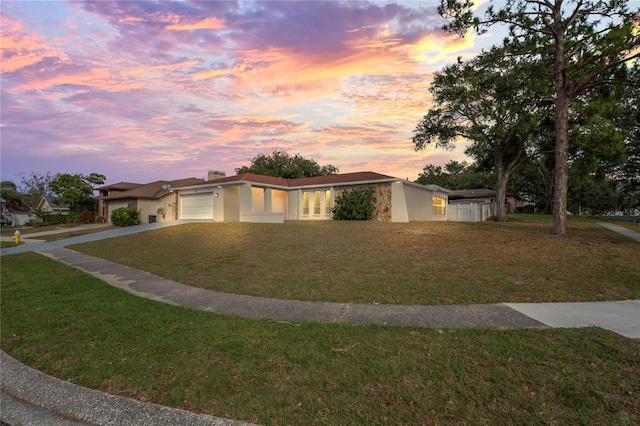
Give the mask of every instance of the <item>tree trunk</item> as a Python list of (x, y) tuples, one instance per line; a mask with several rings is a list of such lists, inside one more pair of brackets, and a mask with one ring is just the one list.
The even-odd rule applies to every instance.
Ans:
[(566, 93), (558, 93), (557, 109), (555, 165), (553, 211), (553, 222), (551, 234), (563, 237), (567, 235), (567, 203), (568, 181), (568, 101)]
[(554, 11), (555, 31), (555, 51), (554, 62), (556, 97), (555, 101), (556, 111), (556, 123), (555, 130), (556, 136), (555, 159), (553, 222), (551, 234), (563, 237), (567, 235), (567, 203), (568, 181), (568, 126), (569, 94), (567, 90), (567, 84), (565, 64), (564, 27), (562, 29), (561, 0)]
[(502, 222), (507, 222), (506, 211), (506, 188), (508, 179), (508, 175), (504, 171), (503, 167), (500, 165), (497, 169), (496, 202), (497, 203), (495, 221)]
[(494, 220), (498, 222), (507, 222), (505, 203), (506, 197), (506, 186), (509, 174), (505, 169), (503, 162), (504, 160), (505, 144), (500, 142), (496, 148), (495, 158), (496, 178), (496, 215)]

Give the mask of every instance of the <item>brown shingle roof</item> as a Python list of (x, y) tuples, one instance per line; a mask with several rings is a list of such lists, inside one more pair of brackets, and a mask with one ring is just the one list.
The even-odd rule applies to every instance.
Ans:
[(373, 181), (392, 180), (396, 178), (369, 171), (361, 172), (338, 174), (323, 176), (305, 178), (293, 179), (290, 186), (295, 187), (314, 185), (326, 185), (345, 184), (361, 182)]
[(162, 188), (163, 185), (168, 185), (171, 187), (186, 186), (199, 184), (203, 182), (202, 179), (191, 178), (172, 181), (167, 181), (163, 180), (154, 182), (148, 184), (140, 185), (129, 190), (104, 197), (105, 200), (128, 199), (158, 199), (168, 194), (170, 192)]
[(100, 187), (95, 188), (95, 190), (98, 190), (102, 191), (107, 190), (117, 190), (124, 191), (132, 189), (139, 186), (143, 185), (143, 184), (127, 182), (120, 182), (118, 183), (112, 184)]
[[(453, 200), (458, 199), (464, 199), (483, 198), (496, 197), (497, 191), (492, 189), (486, 188), (481, 188), (477, 189), (453, 190), (449, 195), (449, 199)], [(510, 196), (520, 198), (519, 195), (515, 194), (507, 193), (506, 196)]]
[(496, 197), (496, 191), (491, 189), (485, 188), (480, 188), (477, 189), (453, 190), (449, 195), (449, 199), (462, 199), (481, 198)]
[[(361, 172), (338, 174), (323, 176), (288, 179), (249, 173), (226, 177), (195, 184), (206, 185), (219, 184), (233, 182), (250, 182), (269, 185), (280, 186), (292, 188), (309, 186), (335, 185), (356, 183), (372, 181), (385, 181), (397, 179), (389, 176), (367, 171), (368, 172)], [(183, 186), (195, 186), (192, 184), (180, 185)], [(175, 188), (179, 185), (171, 185)]]

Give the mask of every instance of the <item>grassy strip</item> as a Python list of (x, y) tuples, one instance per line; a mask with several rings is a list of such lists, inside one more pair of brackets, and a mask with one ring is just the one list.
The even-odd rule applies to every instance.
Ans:
[(4, 241), (0, 241), (0, 248), (5, 248), (16, 247), (23, 244), (24, 243), (16, 244), (14, 242)]
[(67, 232), (60, 233), (35, 237), (36, 239), (49, 241), (64, 238), (69, 238), (75, 236), (100, 232), (118, 228), (115, 226), (108, 226), (92, 228), (82, 228), (82, 225), (64, 224), (59, 225), (36, 227), (13, 227), (1, 228), (0, 233), (3, 236), (13, 236), (16, 230), (20, 231), (21, 235), (25, 238), (29, 238), (29, 235), (43, 232), (58, 231), (67, 228), (75, 228)]
[(73, 249), (134, 267), (193, 286), (225, 292), (286, 299), (360, 303), (414, 304), (457, 304), (515, 302), (588, 301), (631, 299), (640, 298), (640, 244), (585, 219), (572, 218), (569, 229), (572, 238), (562, 239), (550, 237), (551, 216), (514, 215), (509, 223), (479, 223), (429, 222), (403, 224), (371, 222), (288, 222), (284, 224), (206, 223), (183, 225), (130, 236), (78, 245)]
[(637, 424), (640, 420), (640, 344), (601, 329), (497, 331), (477, 330), (437, 330), (406, 327), (358, 326), (303, 323), (299, 324), (235, 318), (195, 311), (134, 297), (73, 269), (33, 253), (2, 257), (1, 341), (3, 349), (21, 361), (64, 380), (116, 394), (199, 412), (271, 425), (284, 424), (312, 425), (375, 424)]
[[(108, 227), (76, 230), (68, 232), (60, 233), (56, 234), (42, 235), (34, 238), (40, 240), (47, 241), (55, 241), (83, 235), (106, 231), (118, 228), (115, 226), (110, 226)], [(24, 238), (29, 238), (27, 233)]]

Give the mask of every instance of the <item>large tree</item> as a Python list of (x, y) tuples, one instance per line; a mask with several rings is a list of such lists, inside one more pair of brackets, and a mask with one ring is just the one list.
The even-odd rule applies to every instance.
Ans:
[(9, 207), (19, 207), (23, 205), (21, 194), (19, 192), (16, 184), (12, 181), (2, 181), (0, 184), (0, 197), (2, 200), (4, 206)]
[(509, 35), (504, 44), (511, 46), (513, 53), (521, 55), (522, 60), (536, 61), (547, 56), (553, 59), (553, 67), (545, 78), (554, 90), (550, 100), (555, 105), (555, 164), (553, 208), (554, 218), (551, 233), (555, 235), (566, 236), (566, 223), (569, 165), (569, 117), (570, 103), (578, 100), (579, 95), (615, 81), (628, 79), (624, 74), (625, 64), (640, 56), (640, 33), (637, 28), (640, 9), (629, 11), (627, 0), (507, 0), (504, 6), (496, 11), (491, 5), (482, 19), (474, 15), (474, 4), (472, 0), (441, 0), (439, 11), (443, 17), (453, 19), (445, 28), (463, 35), (472, 27), (480, 33), (486, 32), (489, 25), (504, 24), (509, 27)]
[(497, 205), (495, 220), (506, 221), (506, 188), (510, 176), (525, 159), (532, 135), (535, 131), (535, 117), (539, 108), (531, 94), (530, 74), (534, 72), (534, 66), (527, 64), (525, 70), (501, 49), (495, 48), (467, 62), (459, 61), (436, 73), (430, 87), (433, 106), (415, 128), (413, 139), (416, 149), (422, 149), (429, 145), (451, 149), (461, 138), (471, 142), (465, 152), (476, 160), (479, 165), (494, 170)]
[[(632, 146), (630, 137), (633, 133), (634, 117), (638, 102), (637, 90), (632, 90), (622, 85), (599, 86), (596, 90), (580, 95), (580, 102), (572, 103), (569, 113), (569, 137), (572, 142), (568, 154), (569, 168), (568, 209), (575, 213), (579, 213), (582, 207), (590, 207), (590, 211), (601, 210), (603, 205), (612, 210), (616, 208), (614, 175), (619, 175), (618, 180), (624, 180), (626, 176), (621, 172), (627, 157), (632, 158)], [(552, 110), (548, 115), (542, 116), (535, 137), (536, 150), (531, 152), (528, 158), (513, 176), (524, 194), (530, 201), (534, 201), (540, 210), (546, 213), (552, 213), (554, 188), (555, 142), (555, 118)], [(631, 70), (631, 74), (637, 75), (637, 71)]]
[(477, 163), (470, 164), (466, 161), (458, 162), (460, 161), (451, 160), (443, 166), (428, 165), (424, 167), (418, 178), (415, 182), (424, 185), (433, 184), (454, 190), (471, 189), (489, 187), (493, 187), (495, 180), (491, 174), (478, 168)]
[(35, 210), (44, 195), (52, 195), (49, 186), (51, 181), (56, 177), (49, 172), (43, 173), (33, 173), (28, 174), (22, 173), (19, 175), (21, 180), (19, 188), (22, 195), (23, 203)]
[(249, 160), (252, 163), (248, 166), (243, 166), (234, 170), (237, 174), (248, 173), (252, 173), (264, 175), (291, 179), (296, 178), (331, 175), (337, 173), (338, 169), (332, 165), (328, 165), (320, 166), (316, 161), (302, 157), (299, 153), (292, 157), (287, 152), (275, 150), (271, 155), (260, 154)]
[(56, 175), (49, 185), (52, 194), (58, 198), (60, 202), (68, 204), (71, 211), (78, 211), (92, 206), (94, 198), (94, 191), (95, 185), (99, 185), (104, 184), (106, 177), (100, 174), (92, 173), (90, 175), (74, 174), (69, 174), (65, 173)]

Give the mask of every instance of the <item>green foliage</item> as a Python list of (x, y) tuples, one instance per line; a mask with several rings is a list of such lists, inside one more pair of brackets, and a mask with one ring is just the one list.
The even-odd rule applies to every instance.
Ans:
[(295, 154), (292, 158), (287, 152), (275, 150), (271, 155), (260, 154), (250, 160), (251, 166), (245, 166), (235, 169), (237, 174), (252, 173), (275, 177), (288, 178), (288, 179), (329, 175), (338, 173), (338, 169), (332, 165), (321, 166), (312, 159), (305, 159), (299, 154)]
[[(632, 80), (627, 73), (627, 67), (639, 58), (640, 33), (637, 29), (637, 18), (640, 13), (640, 8), (629, 10), (629, 2), (624, 0), (587, 0), (577, 1), (559, 0), (539, 1), (513, 0), (496, 9), (491, 4), (487, 8), (483, 18), (476, 16), (474, 2), (469, 0), (441, 0), (438, 11), (442, 16), (450, 20), (445, 29), (463, 35), (472, 27), (481, 34), (486, 32), (489, 26), (499, 24), (508, 26), (509, 32), (503, 43), (508, 55), (516, 58), (523, 68), (529, 65), (544, 64), (529, 79), (525, 86), (538, 86), (540, 102), (554, 104), (555, 138), (554, 188), (553, 201), (554, 220), (551, 232), (556, 235), (566, 235), (569, 169), (570, 165), (569, 153), (576, 140), (570, 137), (570, 108), (585, 104), (585, 95), (589, 95), (593, 90), (604, 86), (619, 85), (634, 86)], [(607, 110), (594, 104), (593, 113), (600, 115)]]
[(111, 222), (116, 226), (121, 226), (123, 227), (128, 226), (132, 226), (136, 225), (140, 223), (140, 212), (129, 208), (121, 207), (113, 211), (111, 215)]
[(62, 214), (58, 213), (46, 213), (41, 216), (37, 215), (42, 219), (42, 224), (45, 226), (50, 226), (59, 225), (67, 223), (67, 215)]
[(80, 212), (74, 211), (68, 212), (66, 224), (67, 223), (72, 224), (75, 226), (81, 223), (82, 223), (82, 217)]
[(374, 192), (374, 188), (370, 186), (365, 187), (357, 187), (351, 190), (346, 190), (339, 196), (335, 197), (335, 206), (332, 208), (333, 218), (337, 220), (367, 220), (371, 219), (375, 208), (372, 199)]
[(15, 183), (11, 181), (2, 181), (0, 184), (0, 198), (2, 198), (4, 205), (8, 207), (19, 207), (23, 205), (20, 193), (18, 192), (17, 187)]
[(426, 165), (415, 182), (424, 185), (437, 185), (445, 188), (454, 190), (469, 189), (491, 187), (495, 184), (495, 177), (489, 173), (479, 170), (477, 164), (470, 164), (466, 161), (460, 162), (451, 159), (444, 167), (431, 165)]
[(104, 175), (93, 173), (87, 176), (80, 174), (59, 174), (49, 183), (49, 187), (52, 193), (58, 197), (62, 203), (68, 204), (71, 211), (75, 211), (80, 210), (93, 202), (94, 185), (103, 184), (106, 179)]
[[(542, 107), (537, 105), (537, 92), (530, 86), (529, 69), (507, 53), (506, 48), (502, 47), (481, 54), (467, 62), (459, 61), (434, 74), (434, 78), (430, 86), (434, 106), (417, 125), (414, 131), (413, 141), (417, 150), (432, 146), (448, 149), (453, 149), (460, 137), (471, 142), (464, 153), (474, 158), (481, 168), (494, 171), (494, 181), (491, 186), (495, 188), (499, 198), (503, 198), (511, 174), (525, 160), (527, 151), (531, 149), (536, 131), (536, 121)], [(496, 217), (497, 221), (506, 221), (506, 211), (503, 204), (498, 203)]]
[(23, 173), (19, 175), (21, 179), (20, 190), (24, 204), (34, 209), (35, 209), (44, 195), (52, 195), (49, 186), (50, 183), (55, 177), (48, 172), (45, 173), (32, 173), (28, 175)]

